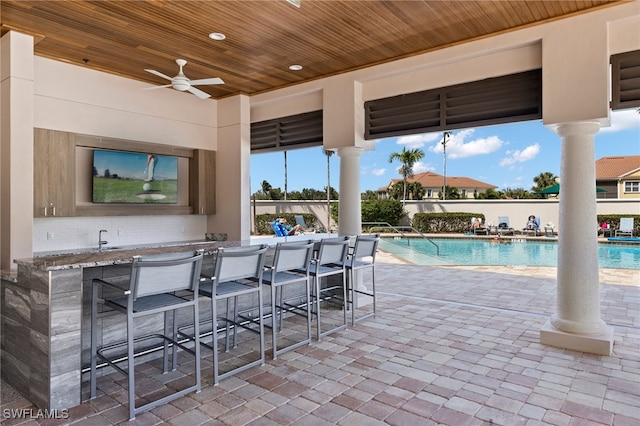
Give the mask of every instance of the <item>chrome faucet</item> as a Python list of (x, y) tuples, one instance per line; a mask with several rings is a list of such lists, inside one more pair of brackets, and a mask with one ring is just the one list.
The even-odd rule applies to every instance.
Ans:
[(102, 238), (102, 233), (104, 233), (108, 232), (107, 230), (103, 229), (102, 228), (99, 232), (98, 250), (99, 250), (103, 247), (101, 246), (108, 244), (108, 241), (104, 241)]

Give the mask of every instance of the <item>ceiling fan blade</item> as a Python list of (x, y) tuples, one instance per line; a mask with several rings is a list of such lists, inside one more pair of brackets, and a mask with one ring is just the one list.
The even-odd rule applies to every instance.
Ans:
[(224, 84), (224, 81), (220, 78), (208, 78), (204, 79), (192, 80), (190, 82), (191, 85), (211, 85)]
[(172, 87), (172, 84), (168, 84), (166, 85), (152, 86), (148, 87), (144, 87), (143, 90), (151, 90), (155, 89), (164, 88)]
[(170, 81), (172, 80), (172, 77), (170, 77), (158, 71), (150, 69), (146, 69), (144, 70), (155, 75), (161, 77)]
[(211, 95), (203, 91), (193, 87), (189, 87), (187, 90), (191, 93), (197, 96), (201, 99), (205, 99), (210, 97)]

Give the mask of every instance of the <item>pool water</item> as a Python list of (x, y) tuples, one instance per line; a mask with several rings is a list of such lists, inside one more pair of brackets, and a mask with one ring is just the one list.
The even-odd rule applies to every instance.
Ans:
[[(506, 244), (491, 243), (488, 239), (431, 239), (439, 246), (439, 257), (436, 253), (436, 247), (427, 240), (415, 238), (381, 238), (380, 248), (418, 265), (500, 265), (557, 266), (557, 242), (547, 241), (516, 240)], [(640, 244), (598, 244), (599, 267), (604, 268), (631, 269), (640, 269)]]

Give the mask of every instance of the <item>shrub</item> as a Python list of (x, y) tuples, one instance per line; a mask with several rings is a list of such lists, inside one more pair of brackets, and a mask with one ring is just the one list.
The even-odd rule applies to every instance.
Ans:
[(479, 213), (455, 212), (447, 212), (443, 213), (418, 213), (413, 216), (412, 222), (412, 226), (422, 233), (457, 233), (470, 231), (471, 218), (479, 218), (484, 221), (485, 218), (483, 214)]

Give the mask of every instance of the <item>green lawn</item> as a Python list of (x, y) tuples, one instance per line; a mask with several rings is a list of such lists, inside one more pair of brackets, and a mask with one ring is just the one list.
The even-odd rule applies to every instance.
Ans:
[[(93, 181), (93, 203), (124, 203), (177, 204), (177, 180), (166, 180), (150, 182), (151, 188), (149, 191), (144, 191), (143, 186), (146, 182), (139, 180), (117, 179), (94, 176)], [(157, 196), (161, 194), (167, 197), (160, 199), (142, 198), (145, 196)], [(143, 197), (138, 196), (143, 194)]]

